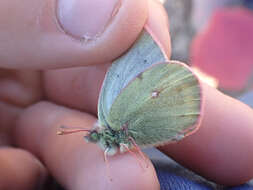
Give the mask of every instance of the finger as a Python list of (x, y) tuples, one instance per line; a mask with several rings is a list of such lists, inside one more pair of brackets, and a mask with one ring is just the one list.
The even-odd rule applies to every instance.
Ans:
[(162, 151), (180, 163), (207, 178), (218, 183), (226, 185), (237, 185), (245, 182), (253, 177), (253, 169), (252, 165), (253, 159), (253, 154), (252, 150), (253, 142), (253, 110), (244, 104), (232, 98), (221, 93), (215, 89), (203, 84), (204, 108), (202, 117), (203, 117), (201, 125), (198, 131), (175, 144), (170, 144), (161, 148)]
[(161, 1), (155, 0), (148, 0), (149, 14), (146, 26), (150, 29), (153, 34), (153, 36), (158, 43), (160, 43), (161, 47), (169, 59), (171, 55), (171, 40), (169, 30), (169, 26), (168, 15), (162, 3), (159, 2)]
[(0, 148), (0, 189), (9, 190), (19, 189), (20, 190), (28, 190), (37, 189), (42, 186), (47, 176), (47, 173), (45, 169), (41, 163), (31, 154), (26, 151), (19, 149), (14, 148), (10, 148), (4, 147), (6, 148)]
[(100, 89), (105, 76), (106, 72), (108, 68), (111, 64), (103, 64), (97, 65), (84, 67), (80, 67), (64, 69), (52, 70), (44, 72), (43, 77), (43, 82), (45, 93), (46, 99), (55, 103), (77, 109), (90, 113), (97, 114), (97, 105)]
[(18, 107), (11, 105), (7, 103), (3, 102), (0, 101), (0, 146), (10, 144), (12, 143), (12, 130), (14, 127), (16, 123), (16, 120), (19, 114), (21, 113), (22, 109)]
[[(88, 189), (111, 189), (109, 190), (118, 189), (139, 189), (153, 189), (151, 190), (159, 189), (159, 184), (154, 170), (150, 162), (149, 167), (144, 169), (138, 164), (138, 161), (128, 153), (114, 156), (109, 158), (109, 167), (110, 175), (113, 181), (109, 180), (106, 170), (106, 165), (103, 159), (103, 152), (96, 144), (85, 143), (83, 138), (84, 134), (78, 134), (66, 136), (57, 136), (56, 133), (60, 125), (79, 127), (90, 129), (96, 120), (95, 118), (90, 115), (48, 103), (42, 102), (31, 107), (26, 110), (21, 117), (16, 130), (17, 144), (31, 151), (40, 157), (57, 180), (68, 189)], [(145, 160), (141, 160), (142, 164), (144, 164)]]
[(17, 0), (10, 1), (5, 0), (0, 2), (0, 39), (1, 43), (0, 48), (5, 51), (0, 51), (0, 67), (11, 68), (30, 68), (43, 69), (65, 67), (78, 66), (111, 61), (128, 49), (135, 40), (146, 22), (148, 9), (147, 4), (147, 0), (110, 0), (106, 1), (102, 0), (60, 0), (56, 1), (44, 0), (28, 0), (21, 3)]
[(40, 72), (30, 71), (26, 71), (22, 70), (18, 71), (9, 69), (0, 69), (0, 128), (0, 144), (11, 144), (11, 133), (12, 129), (15, 125), (16, 119), (22, 110), (22, 108), (27, 106), (41, 99), (42, 95)]
[(42, 96), (41, 79), (41, 73), (37, 71), (25, 70), (0, 69), (0, 99), (5, 102), (9, 104), (14, 105), (21, 107), (24, 107), (29, 105), (40, 100)]
[[(105, 64), (103, 65), (98, 65), (86, 67), (73, 68), (69, 69), (53, 70), (45, 72), (43, 76), (45, 93), (49, 100), (63, 105), (86, 111), (90, 113), (96, 114), (98, 96), (103, 79), (105, 75), (106, 71), (110, 64)], [(156, 37), (156, 40), (160, 42), (163, 49), (169, 58), (171, 51), (170, 46), (170, 37), (168, 27), (168, 20), (166, 12), (164, 8), (161, 4), (156, 1), (149, 1), (149, 18), (147, 24), (150, 29)]]

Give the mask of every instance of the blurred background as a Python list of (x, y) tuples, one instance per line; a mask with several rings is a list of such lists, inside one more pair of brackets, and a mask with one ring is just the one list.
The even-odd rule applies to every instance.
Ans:
[(180, 60), (185, 62), (192, 66), (209, 84), (218, 88), (225, 93), (239, 99), (253, 107), (253, 0), (166, 0), (164, 4), (169, 16), (170, 24), (170, 30), (172, 37), (172, 59)]

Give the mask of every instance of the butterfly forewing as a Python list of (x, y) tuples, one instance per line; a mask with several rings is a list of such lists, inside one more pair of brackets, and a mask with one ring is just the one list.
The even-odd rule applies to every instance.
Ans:
[(107, 126), (108, 124), (107, 120), (108, 120), (110, 110), (112, 105), (116, 98), (120, 93), (122, 89), (126, 87), (129, 82), (139, 74), (155, 63), (164, 61), (167, 59), (162, 52), (160, 48), (155, 41), (147, 31), (144, 29), (139, 38), (132, 47), (126, 54), (114, 61), (107, 73), (100, 93), (98, 108), (98, 116), (100, 125)]
[(156, 64), (140, 74), (131, 82), (122, 91), (115, 100), (110, 110), (108, 118), (108, 123), (112, 129), (117, 130), (127, 126), (129, 133), (135, 140), (137, 144), (141, 146), (158, 145), (174, 140), (186, 133), (194, 129), (195, 125), (198, 121), (201, 109), (201, 91), (199, 82), (195, 75), (185, 66), (182, 63), (171, 61), (172, 62)]

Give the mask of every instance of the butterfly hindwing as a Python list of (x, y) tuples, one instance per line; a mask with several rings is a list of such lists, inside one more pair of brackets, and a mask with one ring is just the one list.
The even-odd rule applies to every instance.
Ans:
[(140, 74), (124, 88), (114, 101), (112, 105), (107, 119), (108, 123), (113, 130), (120, 130), (123, 126), (127, 128), (129, 133), (135, 140), (138, 145), (142, 146), (157, 145), (178, 139), (183, 135), (194, 129), (196, 123), (198, 122), (201, 109), (201, 91), (199, 82), (195, 75), (183, 64), (175, 61), (171, 61), (168, 63), (160, 63), (152, 66)]

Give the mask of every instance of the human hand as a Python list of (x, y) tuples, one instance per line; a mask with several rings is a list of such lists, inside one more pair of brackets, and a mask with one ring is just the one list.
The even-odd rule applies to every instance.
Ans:
[[(159, 184), (152, 164), (144, 171), (130, 154), (119, 155), (109, 158), (111, 177), (115, 179), (112, 183), (106, 176), (106, 166), (103, 159), (103, 152), (95, 145), (85, 143), (81, 134), (60, 137), (55, 134), (61, 124), (69, 126), (82, 126), (89, 129), (96, 120), (96, 111), (99, 89), (110, 62), (127, 50), (137, 37), (146, 22), (160, 41), (166, 53), (170, 57), (170, 41), (166, 13), (160, 4), (156, 1), (136, 0), (121, 1), (119, 6), (116, 1), (111, 0), (113, 6), (101, 0), (83, 1), (74, 0), (72, 9), (63, 11), (64, 7), (61, 0), (57, 2), (63, 7), (60, 12), (54, 2), (40, 0), (23, 2), (21, 7), (19, 1), (15, 0), (10, 2), (0, 2), (1, 26), (0, 36), (1, 46), (4, 51), (0, 51), (1, 80), (0, 85), (1, 92), (0, 115), (1, 129), (7, 140), (2, 143), (9, 146), (0, 149), (0, 157), (4, 158), (0, 165), (1, 173), (6, 174), (1, 178), (4, 189), (31, 189), (45, 178), (48, 172), (56, 178), (58, 182), (68, 189), (159, 189)], [(203, 84), (203, 92), (205, 105), (202, 124), (199, 131), (176, 144), (172, 144), (162, 147), (161, 150), (178, 161), (204, 176), (219, 183), (230, 185), (242, 183), (249, 179), (253, 176), (253, 169), (250, 165), (253, 158), (250, 149), (253, 142), (251, 136), (252, 110), (243, 104)], [(93, 32), (99, 31), (101, 26), (107, 28), (97, 38), (87, 42), (78, 40), (78, 35), (85, 35), (95, 36)], [(114, 5), (120, 7), (108, 25), (102, 19), (110, 17)], [(55, 10), (62, 15), (59, 25), (55, 20)], [(13, 142), (22, 149), (14, 149), (9, 145)], [(103, 5), (101, 11), (93, 11), (98, 9), (99, 5)], [(11, 163), (12, 168), (5, 167), (7, 163)], [(110, 12), (103, 13), (106, 6)], [(42, 72), (30, 70), (39, 68)], [(68, 35), (75, 35), (75, 40)], [(75, 22), (67, 19), (73, 18)], [(80, 66), (75, 68), (62, 68)], [(14, 71), (8, 69), (19, 69)]]

